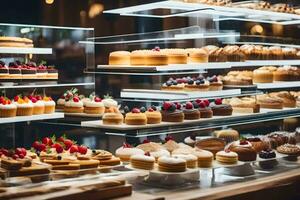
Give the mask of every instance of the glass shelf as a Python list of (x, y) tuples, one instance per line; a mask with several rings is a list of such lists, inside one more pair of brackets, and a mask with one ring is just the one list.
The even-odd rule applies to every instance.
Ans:
[(9, 83), (6, 85), (1, 84), (1, 81), (0, 84), (0, 89), (15, 89), (38, 88), (44, 88), (61, 87), (68, 87), (85, 86), (92, 86), (96, 84), (94, 82), (80, 83), (52, 83), (48, 82), (44, 83), (26, 83), (26, 85), (21, 85), (23, 84), (17, 85), (16, 85), (13, 83)]
[(264, 89), (262, 90), (269, 89), (283, 89), (296, 88), (300, 88), (300, 81), (290, 81), (288, 82), (281, 82), (265, 83), (258, 83), (256, 84), (258, 89)]
[(171, 123), (163, 122), (159, 124), (153, 125), (142, 125), (138, 126), (120, 125), (103, 125), (100, 120), (93, 121), (89, 121), (81, 122), (81, 127), (91, 128), (95, 128), (102, 131), (109, 135), (115, 135), (127, 137), (144, 137), (149, 136), (171, 134), (180, 133), (184, 133), (194, 131), (205, 130), (214, 128), (218, 128), (226, 126), (232, 126), (250, 124), (269, 121), (273, 121), (287, 118), (292, 117), (300, 117), (300, 108), (290, 108), (288, 109), (279, 110), (265, 109), (261, 109), (261, 113), (241, 114), (235, 114), (231, 116), (218, 117), (214, 117), (209, 119), (205, 119), (185, 121), (182, 123)]
[(0, 118), (0, 124), (14, 123), (21, 122), (36, 121), (40, 120), (44, 120), (55, 119), (64, 118), (64, 113), (55, 113), (51, 114), (45, 114), (39, 115), (25, 116), (21, 116), (6, 118)]
[(0, 54), (52, 54), (52, 48), (32, 48), (16, 47), (0, 47)]

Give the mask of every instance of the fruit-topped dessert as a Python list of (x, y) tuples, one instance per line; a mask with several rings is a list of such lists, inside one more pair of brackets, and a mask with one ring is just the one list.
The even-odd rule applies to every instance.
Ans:
[(122, 147), (120, 147), (116, 150), (115, 155), (121, 159), (121, 161), (125, 162), (129, 162), (130, 161), (130, 157), (134, 155), (144, 155), (145, 153), (144, 151), (138, 148), (133, 147), (129, 144), (128, 143), (124, 143)]
[(175, 103), (177, 104), (170, 102), (164, 102), (161, 109), (162, 119), (162, 121), (167, 122), (183, 122), (184, 120), (184, 114), (182, 110), (182, 105), (179, 103)]
[(208, 91), (209, 89), (209, 83), (206, 79), (205, 81), (205, 78), (201, 75), (196, 78), (193, 78), (195, 79), (189, 77), (188, 81), (187, 79), (187, 84), (186, 84), (184, 89), (187, 91)]
[(35, 67), (30, 65), (23, 64), (19, 61), (16, 61), (19, 66), (21, 66), (20, 68), (21, 70), (22, 78), (27, 79), (35, 79), (37, 78), (36, 73), (37, 72)]
[(214, 117), (215, 116), (228, 116), (232, 115), (233, 110), (231, 105), (227, 104), (224, 104), (221, 98), (218, 98), (214, 100), (215, 101), (210, 103), (211, 110), (212, 109)]
[(5, 79), (9, 78), (9, 70), (5, 63), (2, 61), (0, 61), (0, 79)]
[(68, 101), (72, 96), (76, 94), (77, 96), (78, 90), (77, 88), (72, 88), (71, 90), (67, 90), (57, 101), (57, 103), (56, 101), (57, 105), (56, 108), (59, 109), (64, 109), (64, 108), (66, 101)]
[(242, 139), (242, 140), (231, 143), (228, 148), (229, 150), (237, 153), (238, 155), (238, 160), (241, 161), (255, 161), (256, 159), (257, 154), (251, 143), (249, 141)]
[(183, 111), (184, 115), (184, 119), (187, 120), (195, 120), (200, 118), (200, 111), (198, 109), (198, 105), (197, 103), (187, 102), (186, 103), (183, 107), (184, 107)]
[(250, 137), (245, 139), (251, 143), (253, 147), (256, 151), (258, 153), (263, 150), (268, 148), (269, 146), (269, 144), (258, 137)]
[(207, 77), (207, 79), (209, 83), (209, 90), (212, 91), (222, 90), (223, 88), (223, 84), (220, 78), (215, 75), (211, 77)]
[[(147, 124), (157, 124), (161, 123), (162, 119), (162, 115), (161, 114), (157, 109), (155, 106), (151, 106), (151, 108), (150, 106), (146, 112), (145, 110), (145, 112), (147, 119)], [(141, 108), (142, 112), (144, 109), (145, 108)]]
[(45, 106), (45, 108), (44, 113), (46, 114), (50, 114), (55, 112), (55, 107), (56, 105), (55, 100), (54, 102), (52, 98), (45, 95), (41, 100), (42, 100)]
[(47, 78), (50, 79), (58, 79), (58, 70), (54, 67), (56, 66), (47, 66)]
[(165, 144), (164, 142), (163, 147), (171, 153), (175, 150), (180, 148), (180, 146), (174, 139), (171, 135), (167, 135), (165, 138)]
[[(117, 102), (109, 98), (110, 99), (106, 99), (102, 100), (103, 103), (105, 107), (105, 112), (102, 118), (103, 124), (108, 125), (120, 125), (123, 123), (124, 119), (124, 117), (119, 110), (117, 106)], [(128, 111), (129, 113), (129, 108)]]
[(210, 104), (209, 100), (205, 99), (201, 100), (202, 99), (197, 99), (196, 101), (195, 99), (194, 106), (196, 102), (198, 105), (198, 109), (200, 113), (201, 118), (212, 118), (213, 114), (213, 112), (209, 105), (210, 105)]
[[(271, 169), (275, 167), (277, 164), (278, 166), (278, 161), (276, 159), (276, 152), (273, 150), (269, 148), (267, 148), (259, 152), (259, 158), (264, 161), (258, 162), (259, 166), (263, 169)], [(265, 159), (267, 160), (264, 160)]]
[(45, 66), (45, 65), (41, 63), (41, 64), (37, 66), (35, 62), (31, 62), (27, 63), (28, 66), (33, 67), (35, 68), (37, 72), (36, 75), (37, 73), (37, 78), (40, 79), (47, 79), (48, 72), (47, 70), (47, 66)]
[(101, 98), (97, 96), (93, 93), (89, 96), (89, 100), (85, 101), (84, 112), (88, 114), (103, 114), (105, 110), (105, 108)]
[(19, 148), (9, 150), (2, 148), (0, 150), (1, 164), (1, 168), (5, 169), (6, 170), (13, 170), (11, 174), (9, 175), (13, 176), (18, 173), (17, 172), (17, 171), (24, 167), (30, 167), (32, 164), (32, 159), (29, 157), (27, 155), (26, 149), (22, 148), (19, 147)]
[(194, 147), (196, 142), (196, 136), (197, 135), (193, 134), (189, 136), (184, 139), (184, 143), (188, 144), (189, 146)]
[(119, 112), (119, 109), (118, 102), (114, 100), (111, 96), (107, 95), (105, 95), (103, 100), (102, 101), (104, 105), (105, 109), (105, 113), (110, 112), (108, 113), (115, 112)]
[(68, 96), (68, 100), (67, 98), (66, 100), (64, 108), (64, 112), (67, 113), (83, 113), (84, 109), (82, 101), (81, 101), (79, 96), (75, 94), (70, 95), (72, 96)]
[(141, 110), (137, 108), (133, 108), (130, 112), (125, 115), (125, 123), (128, 125), (146, 125), (147, 123), (147, 117), (144, 112), (147, 110), (144, 107), (141, 113)]
[(11, 102), (11, 100), (6, 97), (1, 96), (0, 99), (0, 117), (2, 118), (11, 117), (15, 117), (16, 115), (17, 110), (17, 106)]
[(33, 105), (33, 115), (37, 115), (44, 114), (45, 110), (45, 105), (43, 101), (42, 102), (42, 97), (39, 95), (34, 95), (32, 94), (27, 97), (31, 100), (31, 101)]
[(17, 107), (17, 116), (31, 116), (33, 113), (33, 105), (31, 101), (28, 97), (25, 96), (23, 97), (20, 95), (14, 97), (14, 103)]
[(22, 78), (20, 66), (15, 62), (10, 62), (9, 65), (9, 75), (11, 79), (20, 79)]
[(183, 91), (185, 87), (185, 85), (186, 79), (182, 78), (184, 79), (179, 79), (173, 80), (175, 79), (171, 78), (169, 80), (162, 85), (161, 90), (177, 91)]

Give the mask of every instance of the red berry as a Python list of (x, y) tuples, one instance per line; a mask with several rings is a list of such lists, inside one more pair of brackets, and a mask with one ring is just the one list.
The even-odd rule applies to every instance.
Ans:
[(32, 103), (36, 103), (37, 101), (38, 100), (34, 97), (31, 98)]
[(210, 104), (209, 100), (207, 99), (203, 99), (205, 100), (202, 100), (206, 105), (207, 106), (211, 105)]
[(148, 112), (154, 112), (154, 111), (151, 107), (150, 109), (149, 107)]
[(35, 97), (37, 100), (42, 100), (42, 96), (38, 95)]
[(18, 154), (19, 158), (22, 159), (25, 157), (23, 154)]
[(166, 142), (170, 140), (174, 140), (175, 139), (171, 136), (170, 135), (166, 136), (165, 140)]
[(199, 104), (203, 101), (200, 99), (196, 99), (195, 103), (196, 102), (198, 104)]
[(40, 143), (37, 141), (35, 141), (32, 145), (32, 146), (35, 150), (39, 150), (38, 149)]
[(172, 105), (172, 103), (168, 102), (164, 102), (163, 104), (163, 108), (165, 111), (169, 110), (169, 109)]
[(156, 46), (153, 50), (154, 51), (160, 51), (160, 47)]
[(245, 140), (241, 140), (240, 143), (240, 145), (247, 145), (249, 143)]
[(23, 152), (21, 148), (16, 148), (15, 152), (18, 156), (19, 155), (23, 154)]
[(69, 153), (74, 153), (78, 152), (78, 146), (76, 145), (72, 145), (69, 150), (71, 152)]
[(95, 97), (94, 100), (96, 102), (101, 102), (103, 100), (101, 98), (97, 97)]
[(140, 113), (140, 109), (136, 108), (133, 108), (132, 111), (132, 113)]
[(74, 97), (73, 100), (75, 102), (79, 102), (79, 97)]
[(81, 154), (86, 154), (88, 149), (87, 148), (86, 146), (79, 146), (78, 148), (78, 152)]
[(0, 98), (0, 102), (1, 104), (4, 100), (5, 102), (5, 98), (1, 96)]
[(152, 142), (151, 141), (147, 139), (146, 138), (143, 142), (143, 144), (148, 143)]
[(205, 108), (206, 106), (207, 105), (203, 102), (201, 102), (198, 104), (200, 108)]
[(27, 154), (27, 152), (25, 148), (21, 148), (22, 152), (22, 153), (25, 157)]
[(123, 144), (123, 148), (131, 148), (133, 147), (129, 144), (125, 142)]
[(56, 150), (57, 153), (62, 153), (63, 152), (63, 148), (61, 144), (57, 143), (53, 145), (52, 145)]
[(222, 103), (222, 99), (219, 98), (215, 100), (215, 104), (217, 105), (221, 105)]
[(68, 139), (66, 139), (65, 141), (64, 139), (65, 150), (66, 150), (70, 149), (73, 144), (74, 144), (73, 141), (72, 141)]
[(9, 151), (6, 149), (2, 148), (1, 151), (2, 154), (6, 156), (10, 155), (9, 154)]
[(16, 154), (15, 154), (11, 157), (16, 160), (17, 159), (20, 157)]
[(16, 102), (19, 100), (19, 96), (15, 96), (14, 99), (15, 103)]
[(48, 137), (46, 137), (42, 139), (42, 143), (46, 145), (51, 146), (52, 144), (52, 140)]
[(65, 141), (64, 137), (60, 137), (57, 139), (57, 143), (58, 142), (64, 143), (64, 139)]
[(38, 149), (40, 152), (43, 151), (47, 150), (46, 149), (46, 145), (41, 143), (40, 145), (39, 143)]
[(149, 152), (147, 152), (143, 155), (147, 156), (151, 156)]
[(176, 109), (180, 110), (182, 106), (180, 103), (176, 103), (178, 104), (174, 104), (176, 105)]
[(187, 102), (186, 105), (186, 109), (193, 109), (194, 108), (192, 103), (191, 102)]

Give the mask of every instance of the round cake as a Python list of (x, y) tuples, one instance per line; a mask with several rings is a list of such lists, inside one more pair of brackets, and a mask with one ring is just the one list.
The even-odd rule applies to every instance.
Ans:
[(200, 114), (199, 110), (194, 108), (194, 106), (191, 102), (187, 102), (185, 105), (185, 109), (183, 111), (184, 115), (184, 119), (187, 120), (195, 120), (200, 118)]
[[(275, 167), (277, 164), (278, 166), (278, 161), (276, 159), (272, 159), (272, 158), (276, 158), (276, 154), (275, 151), (274, 151), (270, 149), (265, 149), (267, 150), (261, 150), (263, 151), (259, 152), (259, 157), (260, 159), (264, 160), (258, 163), (261, 168), (264, 169), (271, 169)], [(263, 159), (268, 159), (266, 160)]]
[(131, 156), (136, 155), (144, 155), (145, 152), (143, 150), (136, 148), (134, 148), (129, 145), (126, 144), (116, 150), (115, 155), (121, 159), (121, 161), (125, 162), (129, 162), (131, 157)]
[(148, 50), (134, 50), (136, 51), (132, 51), (130, 55), (130, 64), (133, 65), (146, 65), (146, 62), (145, 55)]
[(130, 65), (130, 52), (126, 51), (114, 51), (109, 54), (109, 65)]
[(121, 125), (123, 123), (124, 119), (122, 114), (118, 112), (112, 112), (110, 113), (105, 113), (102, 118), (102, 120), (103, 124), (108, 125)]
[(232, 144), (231, 143), (228, 149), (231, 151), (236, 152), (238, 155), (238, 160), (241, 161), (255, 161), (256, 159), (256, 152), (254, 148), (252, 147), (251, 143), (245, 140), (243, 140), (234, 142)]
[(169, 157), (163, 156), (158, 159), (158, 167), (159, 171), (166, 172), (182, 172), (186, 171), (187, 165), (185, 160), (180, 158)]
[(103, 114), (105, 112), (105, 108), (101, 98), (94, 96), (96, 97), (93, 97), (91, 101), (86, 101), (85, 104), (84, 108), (84, 112), (88, 114)]
[(168, 65), (168, 56), (164, 53), (158, 49), (153, 49), (155, 50), (149, 50), (145, 52), (145, 65), (150, 66), (155, 66)]
[(128, 125), (146, 125), (147, 123), (147, 118), (146, 114), (141, 112), (140, 109), (136, 108), (135, 108), (130, 112), (125, 115), (125, 123)]
[(162, 119), (162, 116), (160, 112), (158, 111), (157, 111), (156, 107), (153, 106), (149, 108), (145, 113), (145, 114), (147, 118), (147, 124), (157, 124), (161, 123)]
[(79, 97), (75, 96), (73, 98), (68, 101), (66, 101), (64, 108), (64, 112), (67, 113), (83, 113), (84, 108), (83, 105), (83, 104)]
[(207, 63), (208, 61), (208, 55), (207, 51), (203, 50), (205, 49), (195, 48), (190, 48), (185, 50), (188, 52), (188, 63)]
[(216, 160), (221, 163), (224, 164), (233, 164), (237, 163), (238, 159), (238, 154), (234, 152), (226, 150), (227, 151), (220, 151), (216, 153)]
[(212, 118), (213, 116), (213, 112), (211, 108), (209, 107), (210, 103), (207, 99), (202, 100), (198, 99), (195, 102), (197, 103), (199, 107), (198, 108), (198, 109), (200, 113), (200, 117), (203, 118)]
[(151, 156), (146, 153), (146, 155), (139, 154), (133, 155), (130, 158), (130, 165), (134, 168), (148, 170), (152, 170), (154, 168), (155, 158)]
[(217, 138), (219, 138), (223, 139), (228, 143), (235, 141), (239, 139), (239, 132), (235, 130), (231, 129), (225, 129), (223, 130), (215, 131), (215, 134)]
[(31, 116), (33, 113), (33, 105), (31, 101), (30, 102), (29, 98), (25, 97), (22, 98), (18, 96), (17, 95), (14, 99), (14, 103), (17, 107), (17, 116)]
[(185, 160), (187, 164), (187, 168), (195, 168), (197, 167), (198, 159), (195, 155), (189, 154), (191, 155), (176, 154), (172, 154), (172, 157), (177, 158), (179, 158)]
[(268, 144), (267, 144), (259, 138), (257, 137), (249, 137), (251, 138), (246, 138), (246, 140), (250, 142), (252, 146), (256, 151), (258, 153), (267, 148), (268, 148)]
[(12, 100), (10, 100), (5, 97), (0, 97), (0, 118), (13, 117), (15, 117), (17, 113), (17, 106), (10, 101)]
[(162, 116), (162, 121), (167, 122), (183, 122), (184, 120), (184, 114), (182, 110), (180, 110), (181, 106), (180, 104), (176, 104), (168, 102), (164, 102), (162, 108), (161, 112)]
[(262, 69), (260, 68), (253, 71), (253, 83), (272, 83), (273, 81), (273, 72), (266, 69)]
[(198, 159), (198, 167), (201, 168), (210, 168), (212, 166), (213, 158), (214, 158), (213, 153), (212, 153), (208, 151), (197, 148), (195, 148), (195, 152), (194, 150), (193, 155), (195, 155)]
[(215, 101), (210, 103), (210, 106), (213, 112), (213, 116), (228, 116), (232, 115), (233, 110), (231, 105), (227, 104), (223, 104), (222, 101), (222, 99), (215, 99)]
[(161, 52), (167, 55), (168, 59), (168, 64), (186, 64), (187, 62), (187, 58), (188, 56), (186, 50), (182, 49), (162, 49)]

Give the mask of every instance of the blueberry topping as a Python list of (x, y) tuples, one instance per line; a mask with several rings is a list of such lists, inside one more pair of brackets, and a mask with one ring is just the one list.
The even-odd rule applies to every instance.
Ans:
[(174, 112), (176, 110), (176, 106), (177, 105), (173, 104), (172, 105), (169, 109), (169, 111)]
[(172, 81), (173, 86), (174, 85), (177, 85), (178, 84), (176, 80)]
[(61, 155), (57, 156), (57, 160), (61, 160), (63, 158), (60, 156)]
[(157, 109), (157, 107), (153, 105), (151, 107), (155, 112)]
[(189, 79), (188, 82), (189, 86), (190, 85), (194, 84), (194, 80), (193, 79)]
[(140, 110), (142, 113), (146, 112), (146, 108), (145, 107), (141, 107)]
[(172, 85), (172, 81), (167, 81), (166, 84), (167, 86), (171, 86)]
[(194, 107), (195, 108), (199, 108), (199, 106), (195, 101), (193, 102), (192, 103)]

